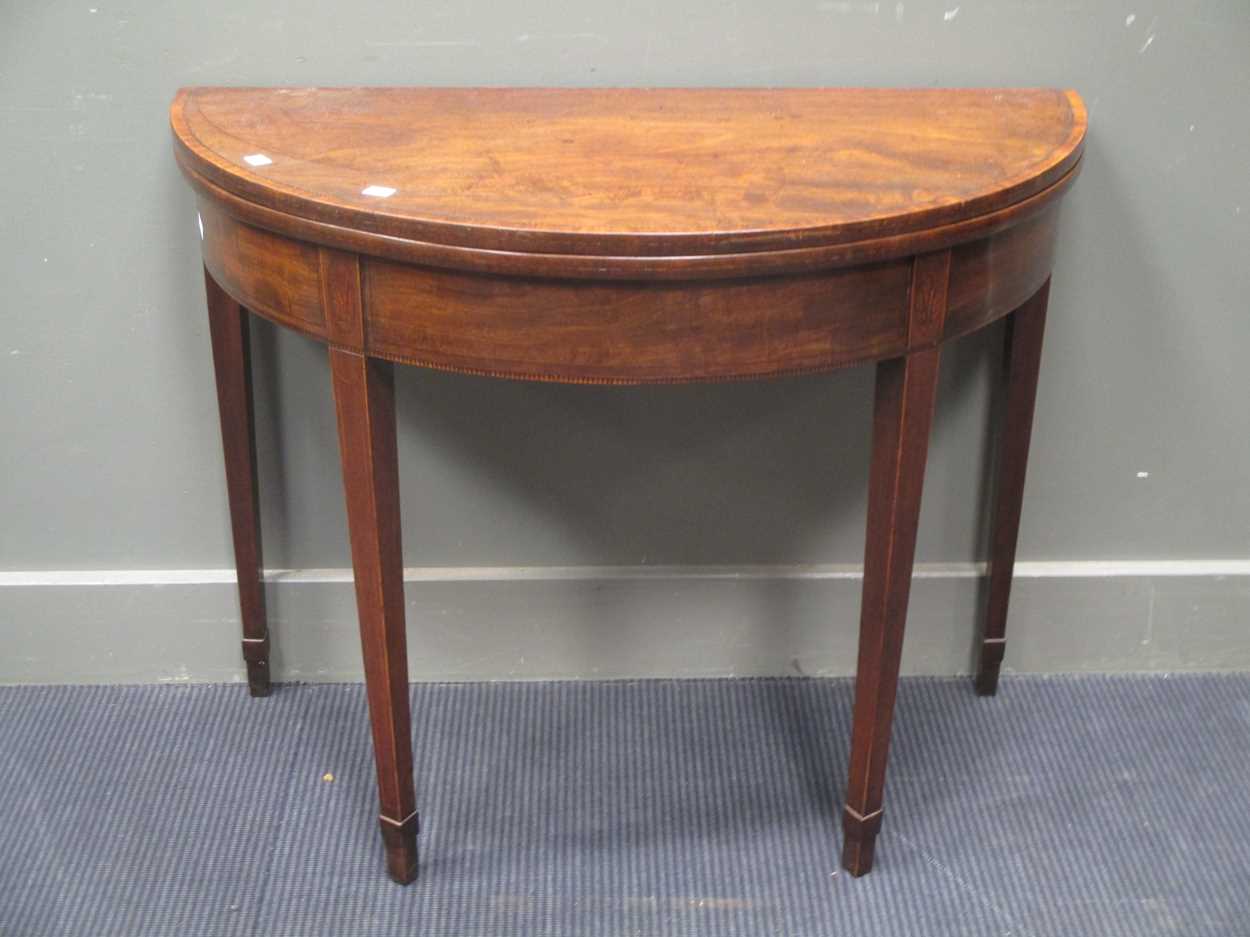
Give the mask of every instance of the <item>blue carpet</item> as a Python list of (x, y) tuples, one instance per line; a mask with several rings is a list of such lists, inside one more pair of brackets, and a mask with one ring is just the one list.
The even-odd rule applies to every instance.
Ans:
[(906, 680), (900, 697), (877, 869), (858, 881), (839, 871), (836, 820), (846, 768), (851, 684), (844, 680), (740, 680), (430, 685), (413, 686), (418, 795), (423, 819), (421, 879), (407, 889), (391, 884), (382, 870), (364, 696), (360, 686), (282, 686), (268, 700), (250, 700), (242, 686), (0, 687), (0, 936), (407, 935), (434, 937), (781, 935), (1250, 935), (1250, 675), (1225, 676), (1006, 678), (997, 699), (977, 699), (965, 680)]

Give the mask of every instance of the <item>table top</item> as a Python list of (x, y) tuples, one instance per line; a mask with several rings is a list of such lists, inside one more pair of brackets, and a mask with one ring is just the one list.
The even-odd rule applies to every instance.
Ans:
[(299, 219), (413, 241), (476, 250), (637, 258), (789, 251), (899, 236), (967, 222), (1024, 201), (1063, 181), (1080, 159), (1086, 126), (1085, 108), (1076, 92), (1047, 89), (613, 89), (487, 88), (190, 88), (180, 90), (170, 110), (177, 155), (184, 169), (240, 199)]

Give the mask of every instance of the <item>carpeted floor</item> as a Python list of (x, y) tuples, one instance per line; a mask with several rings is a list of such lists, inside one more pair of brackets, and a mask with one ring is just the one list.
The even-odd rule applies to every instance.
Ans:
[(364, 695), (360, 686), (282, 686), (268, 700), (250, 700), (242, 686), (0, 687), (0, 935), (7, 937), (255, 935), (422, 935), (428, 937), (783, 935), (1250, 935), (1250, 675), (1230, 676), (1006, 678), (997, 699), (977, 699), (964, 680), (910, 680), (901, 691), (877, 869), (858, 881), (839, 871), (836, 817), (846, 770), (851, 682), (842, 680), (748, 680), (426, 685), (412, 687), (423, 856), (421, 879), (405, 889), (388, 882), (382, 868)]

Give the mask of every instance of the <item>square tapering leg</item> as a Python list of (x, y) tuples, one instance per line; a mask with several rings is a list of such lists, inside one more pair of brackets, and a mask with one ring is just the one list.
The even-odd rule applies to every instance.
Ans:
[(872, 868), (875, 841), (881, 825), (886, 765), (898, 679), (929, 436), (933, 416), (940, 352), (935, 348), (879, 363), (877, 367), (859, 651), (855, 689), (850, 773), (843, 819), (843, 866), (857, 877)]
[(980, 644), (975, 686), (980, 695), (994, 695), (1006, 646), (1005, 634), (1038, 379), (1049, 288), (1049, 278), (1038, 292), (1010, 315), (1007, 321), (999, 392), (1003, 398), (1000, 411), (991, 526), (988, 593), (985, 622)]
[(364, 666), (379, 791), (381, 821), (388, 871), (394, 880), (404, 885), (416, 878), (418, 869), (416, 834), (418, 829), (413, 779), (399, 506), (399, 491), (392, 370), (391, 364), (332, 347), (329, 352), (335, 400)]
[(270, 693), (269, 642), (262, 574), (262, 554), (249, 337), (249, 313), (223, 291), (206, 269), (205, 274), (209, 323), (216, 382), (243, 633), (242, 647), (251, 696), (263, 697)]

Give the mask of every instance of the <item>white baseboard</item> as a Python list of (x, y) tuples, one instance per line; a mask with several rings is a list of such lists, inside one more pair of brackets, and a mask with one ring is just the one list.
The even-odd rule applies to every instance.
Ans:
[[(862, 567), (849, 565), (721, 566), (426, 567), (405, 569), (411, 675), (416, 680), (555, 679), (802, 674), (843, 675), (853, 673)], [(38, 570), (0, 572), (0, 682), (109, 682), (242, 680), (233, 569)], [(1018, 562), (1008, 633), (1007, 668), (1027, 672), (1250, 669), (1250, 560), (1046, 561)], [(280, 680), (359, 680), (360, 670), (350, 569), (267, 570), (266, 575), (275, 677)], [(982, 563), (918, 564), (913, 585), (904, 663), (906, 673), (953, 674), (969, 670), (981, 603)]]
[[(793, 580), (862, 579), (863, 567), (855, 564), (817, 564), (759, 565), (707, 566), (527, 566), (405, 567), (405, 582), (485, 582), (668, 579)], [(1075, 578), (1250, 577), (1250, 559), (1021, 561), (1014, 568), (1014, 578)], [(218, 584), (235, 582), (235, 571), (229, 568), (187, 569), (23, 570), (0, 572), (0, 587)], [(297, 583), (336, 583), (353, 581), (350, 568), (283, 569), (265, 569), (266, 582)], [(914, 579), (974, 579), (985, 575), (985, 563), (922, 563), (915, 566)]]

